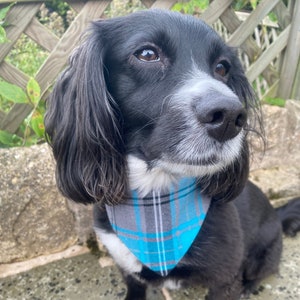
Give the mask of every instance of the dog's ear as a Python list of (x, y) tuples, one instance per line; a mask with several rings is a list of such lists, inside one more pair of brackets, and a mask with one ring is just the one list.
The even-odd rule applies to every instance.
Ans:
[(122, 131), (122, 119), (117, 105), (110, 95), (107, 90), (104, 71), (104, 56), (105, 48), (98, 34), (92, 31), (84, 42), (71, 56), (69, 65), (57, 81), (47, 103), (47, 111), (45, 117), (45, 125), (47, 138), (52, 147), (57, 164), (56, 169), (57, 184), (61, 192), (69, 198), (82, 203), (91, 203), (97, 201), (104, 201), (104, 203), (118, 203), (125, 193), (126, 183), (126, 167), (124, 153), (124, 147)]

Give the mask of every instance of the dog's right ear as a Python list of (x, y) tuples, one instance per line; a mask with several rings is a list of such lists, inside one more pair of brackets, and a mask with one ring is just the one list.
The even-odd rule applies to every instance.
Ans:
[(90, 32), (83, 44), (77, 49), (71, 57), (69, 66), (58, 79), (51, 95), (47, 102), (47, 109), (45, 117), (45, 125), (47, 138), (52, 147), (57, 164), (56, 169), (57, 184), (62, 194), (69, 198), (82, 203), (90, 203), (98, 201), (103, 201), (108, 204), (117, 203), (121, 201), (126, 189), (126, 168), (122, 128), (122, 118), (118, 106), (107, 90), (104, 71), (104, 56), (105, 48), (95, 27)]

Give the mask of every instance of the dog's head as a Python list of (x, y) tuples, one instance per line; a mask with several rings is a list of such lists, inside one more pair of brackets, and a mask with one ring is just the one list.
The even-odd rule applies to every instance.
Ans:
[(63, 194), (76, 201), (87, 203), (99, 200), (108, 203), (119, 203), (130, 185), (146, 193), (152, 188), (161, 186), (181, 176), (196, 176), (204, 192), (218, 200), (230, 200), (240, 192), (248, 175), (248, 150), (246, 135), (250, 128), (249, 115), (256, 110), (257, 103), (234, 50), (229, 48), (211, 28), (201, 21), (192, 17), (166, 11), (148, 10), (124, 17), (94, 22), (81, 46), (72, 55), (69, 66), (57, 81), (50, 99), (45, 120), (46, 131), (51, 142), (57, 163), (57, 182)]

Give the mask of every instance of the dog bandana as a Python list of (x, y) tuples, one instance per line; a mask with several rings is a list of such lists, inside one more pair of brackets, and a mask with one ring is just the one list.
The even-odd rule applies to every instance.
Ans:
[(137, 258), (141, 262), (148, 267), (162, 276), (166, 276), (178, 263), (189, 249), (194, 240), (201, 228), (210, 204), (210, 199), (200, 194), (199, 190), (196, 186), (196, 182), (195, 178), (184, 178), (177, 184), (171, 186), (169, 194), (160, 195), (159, 191), (153, 191), (152, 194), (140, 199), (136, 191), (132, 191), (132, 198), (121, 204), (113, 206), (106, 206), (107, 214), (113, 229), (120, 239)]

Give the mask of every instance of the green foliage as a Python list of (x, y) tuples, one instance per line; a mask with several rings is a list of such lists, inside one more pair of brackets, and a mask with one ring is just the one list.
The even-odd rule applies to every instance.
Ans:
[(0, 81), (0, 93), (1, 97), (8, 101), (10, 101), (16, 103), (27, 103), (27, 96), (21, 88), (17, 86), (4, 81)]
[[(0, 147), (26, 146), (34, 144), (44, 140), (44, 123), (45, 103), (41, 99), (40, 88), (37, 82), (32, 77), (28, 83), (25, 92), (19, 87), (0, 79), (0, 109), (5, 112), (8, 112), (13, 105), (19, 103), (32, 105), (33, 109), (32, 112), (24, 121), (18, 130), (19, 135), (0, 130)], [(37, 69), (37, 63), (40, 67), (39, 57), (40, 49), (32, 47), (32, 43), (23, 43), (17, 50), (13, 51), (8, 60), (13, 60), (15, 65), (24, 71), (28, 74), (33, 75)], [(4, 43), (9, 42), (6, 36), (5, 27), (5, 18), (9, 10), (13, 4), (0, 10), (0, 43)], [(21, 53), (24, 55), (19, 55)]]
[(44, 137), (44, 120), (45, 106), (45, 102), (41, 100), (40, 87), (38, 83), (32, 78), (28, 81), (27, 88), (27, 92), (29, 103), (30, 103), (34, 106), (34, 110), (33, 111), (26, 121), (27, 121), (28, 126), (30, 126), (38, 138), (43, 139)]
[(34, 144), (44, 141), (44, 124), (45, 102), (41, 100), (40, 89), (38, 84), (35, 79), (31, 78), (28, 83), (25, 92), (19, 87), (4, 81), (0, 81), (0, 98), (2, 98), (2, 102), (6, 101), (14, 104), (17, 103), (22, 103), (31, 105), (33, 109), (32, 113), (25, 119), (23, 124), (19, 127), (19, 132), (21, 132), (22, 137), (2, 130), (0, 130), (0, 147), (24, 146), (28, 146)]
[(121, 16), (129, 14), (142, 9), (145, 9), (145, 7), (141, 1), (139, 0), (112, 0), (107, 10), (105, 11), (105, 15), (110, 18), (113, 17)]
[(9, 10), (14, 4), (15, 3), (11, 3), (9, 6), (5, 7), (0, 10), (0, 44), (3, 43), (9, 42), (6, 35), (5, 28), (6, 25), (5, 20), (7, 14)]
[(191, 0), (187, 2), (179, 2), (177, 3), (173, 6), (172, 10), (186, 13), (187, 14), (192, 14), (192, 15), (199, 12), (199, 11), (203, 11), (207, 8), (209, 4), (209, 0)]
[(14, 47), (6, 58), (6, 61), (12, 64), (26, 74), (30, 76), (34, 76), (43, 63), (47, 57), (47, 52), (45, 51), (38, 45), (30, 39), (25, 35), (21, 35), (20, 39), (17, 42)]
[[(8, 56), (6, 57), (6, 61), (10, 62), (19, 69), (30, 76), (34, 76), (34, 75), (47, 57), (47, 55), (45, 51), (26, 36), (22, 35), (21, 37), (10, 52)], [(0, 44), (4, 43), (9, 42), (6, 35), (5, 28), (6, 24), (5, 20), (6, 16), (10, 9), (14, 4), (14, 2), (8, 6), (0, 10)]]
[[(45, 4), (49, 11), (53, 11), (57, 13), (58, 15), (62, 17), (64, 26), (65, 28), (63, 29), (67, 29), (68, 25), (67, 15), (69, 10), (70, 10), (70, 6), (66, 2), (59, 0), (52, 0), (50, 1), (46, 1)], [(41, 20), (42, 22), (42, 23), (46, 20)]]
[(23, 142), (22, 138), (21, 138), (15, 134), (11, 134), (5, 131), (1, 130), (0, 131), (0, 148), (4, 148), (18, 146), (22, 146)]
[(1, 26), (0, 27), (0, 44), (3, 43), (8, 42), (8, 38), (7, 40), (5, 29)]
[(278, 22), (278, 20), (277, 16), (274, 12), (270, 12), (268, 15), (268, 16), (272, 22)]
[(238, 0), (234, 1), (234, 8), (235, 10), (239, 10), (243, 9), (252, 10), (256, 8), (259, 1), (259, 0)]
[(275, 98), (267, 97), (263, 99), (263, 102), (267, 104), (276, 106), (283, 107), (285, 106), (285, 102), (286, 102), (284, 99), (280, 98)]

